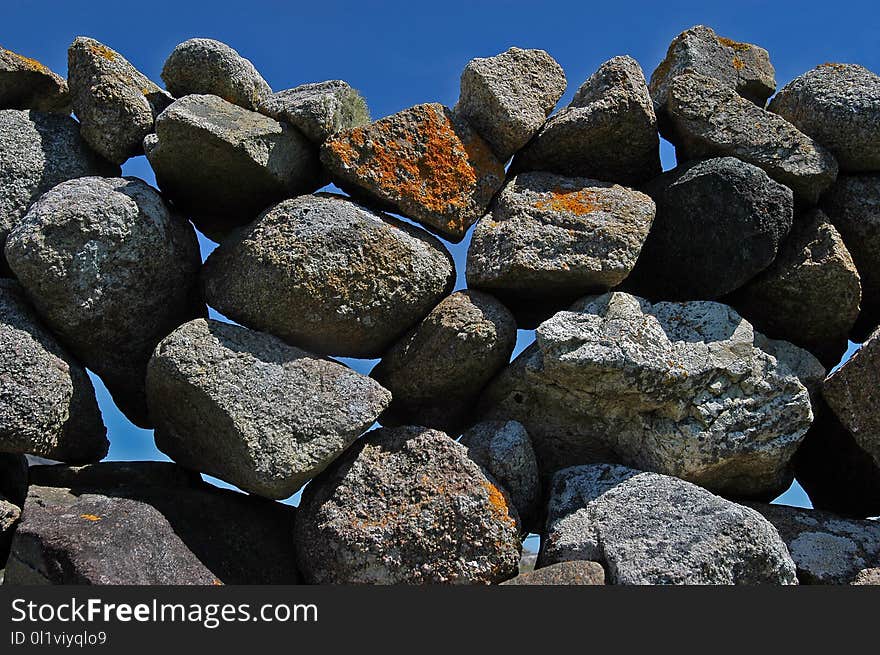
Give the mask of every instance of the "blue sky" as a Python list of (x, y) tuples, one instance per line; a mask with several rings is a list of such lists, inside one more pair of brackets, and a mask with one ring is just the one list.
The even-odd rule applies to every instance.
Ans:
[[(779, 86), (821, 62), (834, 61), (857, 63), (880, 72), (880, 12), (873, 2), (820, 3), (802, 2), (651, 2), (599, 3), (559, 0), (555, 2), (362, 2), (171, 2), (156, 0), (146, 4), (95, 1), (91, 2), (3, 0), (0, 45), (41, 61), (61, 74), (66, 72), (66, 48), (77, 35), (92, 36), (117, 50), (157, 83), (165, 58), (178, 42), (197, 36), (223, 40), (252, 61), (275, 90), (327, 79), (343, 78), (363, 93), (375, 119), (422, 102), (439, 102), (452, 106), (457, 99), (460, 72), (471, 58), (494, 55), (512, 46), (547, 49), (563, 67), (570, 85), (560, 104), (568, 103), (577, 88), (602, 62), (616, 55), (628, 54), (640, 61), (647, 78), (663, 57), (670, 40), (682, 30), (702, 22), (724, 36), (761, 45), (770, 51)], [(112, 446), (109, 456), (114, 459), (164, 459), (153, 446), (151, 431), (137, 430), (117, 411), (100, 381), (94, 379)], [(122, 171), (154, 183), (154, 176), (142, 156), (127, 163)], [(468, 240), (450, 248), (457, 263), (461, 288)], [(809, 506), (805, 494), (796, 486), (782, 499), (789, 504)], [(665, 169), (674, 166), (673, 150), (664, 143), (661, 152)], [(517, 352), (527, 344), (532, 335), (521, 332)], [(360, 371), (368, 372), (371, 362), (349, 362)], [(203, 253), (214, 246), (202, 238)]]

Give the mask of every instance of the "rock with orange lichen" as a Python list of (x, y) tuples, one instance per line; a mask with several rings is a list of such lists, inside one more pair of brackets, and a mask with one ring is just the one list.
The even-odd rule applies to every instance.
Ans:
[(413, 219), (450, 241), (461, 241), (468, 229), (485, 211), (495, 193), (504, 181), (504, 168), (489, 146), (466, 121), (439, 104), (422, 104), (364, 126), (341, 131), (326, 141), (321, 149), (321, 160), (330, 171), (335, 182), (355, 196), (364, 196), (391, 210)]
[(505, 585), (538, 585), (542, 586), (600, 585), (605, 585), (605, 573), (603, 567), (596, 562), (586, 561), (565, 561), (535, 570), (521, 573), (516, 577), (500, 584)]
[(521, 551), (518, 516), (502, 490), (468, 457), (466, 448), (442, 433), (419, 426), (375, 430), (360, 440), (304, 490), (294, 531), (294, 542), (300, 570), (307, 582), (322, 584), (489, 584), (501, 582), (516, 575)]
[(537, 134), (515, 157), (511, 165), (512, 171), (548, 171), (564, 175), (586, 177), (624, 184), (635, 185), (646, 181), (660, 173), (659, 140), (654, 110), (642, 70), (633, 58), (619, 55), (606, 62), (580, 87), (571, 103), (547, 120)]
[(0, 109), (29, 109), (38, 111), (70, 115), (71, 109), (67, 81), (36, 60), (28, 58), (0, 46)]

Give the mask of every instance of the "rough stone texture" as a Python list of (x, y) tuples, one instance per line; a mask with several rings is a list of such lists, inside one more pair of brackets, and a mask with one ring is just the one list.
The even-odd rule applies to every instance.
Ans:
[(876, 567), (874, 568), (866, 569), (861, 571), (850, 584), (855, 585), (880, 585), (880, 567)]
[(467, 285), (494, 293), (513, 309), (520, 327), (533, 327), (584, 294), (607, 291), (625, 279), (635, 264), (654, 217), (655, 204), (647, 195), (624, 187), (585, 178), (569, 178), (549, 173), (522, 173), (510, 180), (496, 197), (490, 212), (477, 223), (468, 251), (467, 266)]
[(370, 375), (392, 392), (393, 400), (381, 419), (382, 425), (420, 425), (456, 434), (472, 422), (472, 411), (480, 393), (493, 376), (507, 364), (516, 342), (516, 323), (508, 309), (493, 297), (478, 291), (464, 290), (446, 297), (418, 324), (388, 350)]
[(601, 565), (595, 562), (585, 561), (568, 561), (555, 564), (533, 571), (522, 573), (510, 580), (500, 583), (504, 585), (540, 585), (544, 586), (551, 585), (605, 585), (605, 572)]
[(266, 116), (239, 107), (213, 95), (191, 95), (178, 100), (160, 115), (156, 122), (156, 133), (145, 140), (147, 158), (155, 171), (158, 184), (177, 206), (188, 215), (199, 229), (218, 241), (233, 227), (246, 225), (271, 204), (284, 198), (313, 191), (324, 183), (315, 148), (297, 130)]
[(293, 584), (299, 583), (290, 541), (296, 511), (292, 507), (209, 486), (173, 464), (154, 462), (108, 462), (81, 468), (58, 466), (31, 468), (31, 484), (20, 524), (13, 543), (6, 580), (7, 584), (150, 585)]
[(465, 432), (460, 439), (460, 443), (468, 449), (468, 456), (487, 471), (509, 493), (511, 502), (519, 515), (525, 531), (539, 532), (541, 528), (540, 521), (541, 486), (538, 466), (529, 436), (522, 424), (516, 421), (488, 421), (476, 424)]
[(312, 142), (319, 145), (332, 135), (341, 130), (365, 125), (370, 122), (369, 110), (366, 102), (359, 92), (343, 80), (332, 80), (322, 82), (305, 84), (269, 95), (257, 103), (256, 110), (279, 121), (290, 123), (301, 131)]
[(354, 357), (380, 357), (402, 334), (420, 320), (452, 289), (455, 274), (453, 261), (438, 240), (417, 228), (365, 208), (339, 196), (318, 195), (284, 201), (266, 211), (256, 221), (227, 240), (208, 257), (202, 275), (205, 296), (209, 304), (236, 322), (270, 333), (313, 352)]
[(790, 82), (771, 101), (768, 109), (778, 114), (830, 150), (836, 159), (842, 172), (865, 172), (880, 171), (880, 77), (862, 66), (851, 64), (830, 63), (820, 65)]
[(795, 566), (775, 528), (756, 511), (721, 498), (695, 485), (676, 478), (607, 464), (565, 468), (554, 475), (548, 511), (547, 530), (539, 558), (539, 567), (572, 560), (594, 560), (604, 566), (609, 584), (639, 585), (652, 584), (797, 584)]
[[(108, 452), (106, 432), (96, 401), (94, 389), (84, 369), (66, 353), (54, 337), (42, 324), (28, 303), (20, 286), (12, 280), (0, 279), (0, 452), (15, 453), (29, 453), (77, 463), (97, 461)], [(2, 486), (3, 481), (0, 475), (0, 495), (10, 495)]]
[(559, 111), (546, 122), (537, 134), (516, 156), (511, 166), (512, 172), (535, 171), (548, 171), (570, 176), (586, 177), (632, 185), (640, 184), (660, 173), (659, 144), (655, 114), (642, 71), (637, 62), (628, 55), (614, 58), (603, 64), (579, 89), (570, 104)]
[(23, 455), (16, 454), (0, 453), (0, 583), (2, 583), (2, 571), (5, 567), (15, 529), (20, 518), (22, 506), (27, 493), (28, 481), (28, 470), (27, 461)]
[(199, 249), (193, 227), (169, 208), (156, 190), (137, 178), (86, 177), (62, 183), (43, 195), (9, 236), (5, 251), (9, 264), (47, 325), (82, 363), (102, 378), (120, 409), (138, 426), (149, 427), (144, 392), (145, 368), (156, 343), (183, 322), (206, 312), (198, 295)]
[(566, 88), (567, 83), (563, 69), (545, 50), (512, 48), (498, 55), (487, 58), (477, 58), (470, 61), (461, 75), (459, 100), (454, 110), (465, 118), (489, 144), (500, 160), (505, 162), (531, 139), (553, 110)]
[(775, 260), (769, 267), (726, 300), (757, 329), (769, 337), (786, 340), (812, 352), (829, 368), (837, 364), (847, 349), (847, 338), (858, 315), (861, 295), (860, 278), (852, 259), (838, 232), (821, 210), (811, 209), (796, 217), (790, 234), (782, 244)]
[[(9, 231), (17, 225), (33, 203), (40, 195), (59, 183), (74, 178), (92, 175), (119, 175), (119, 167), (109, 164), (94, 153), (81, 138), (77, 122), (68, 116), (53, 115), (32, 111), (0, 110), (0, 248), (4, 245)], [(5, 257), (0, 255), (0, 275), (6, 271)]]
[(796, 375), (805, 367), (802, 357), (822, 369), (809, 354), (790, 345), (768, 353), (767, 341), (732, 309), (717, 302), (651, 303), (620, 292), (586, 298), (540, 325), (536, 332), (536, 343), (524, 351), (487, 389), (483, 402), (487, 418), (519, 420), (528, 430), (544, 477), (565, 466), (584, 463), (614, 462), (684, 478), (724, 495), (771, 499), (789, 487), (792, 477), (788, 464), (813, 419), (808, 391)]
[(798, 578), (801, 584), (850, 584), (861, 570), (870, 567), (880, 566), (880, 521), (859, 521), (843, 518), (831, 513), (779, 505), (756, 504), (749, 504), (774, 525), (785, 543), (796, 566)]
[(796, 201), (814, 206), (821, 195), (834, 181), (837, 175), (837, 163), (828, 151), (778, 115), (761, 108), (737, 94), (735, 90), (714, 78), (695, 74), (684, 74), (676, 77), (668, 86), (665, 110), (668, 118), (663, 135), (676, 146), (676, 154), (679, 161), (731, 155), (761, 168), (774, 179), (792, 189)]
[(71, 107), (67, 81), (36, 60), (26, 57), (0, 46), (0, 109), (29, 109), (45, 112), (67, 115), (71, 114)]
[(68, 80), (73, 110), (80, 122), (80, 134), (94, 150), (111, 162), (121, 164), (131, 157), (143, 153), (143, 139), (153, 128), (156, 116), (172, 102), (173, 98), (136, 69), (119, 53), (91, 38), (77, 37), (68, 50)]
[(211, 320), (197, 319), (179, 327), (159, 343), (149, 364), (146, 381), (150, 413), (156, 424), (156, 446), (180, 465), (215, 476), (254, 494), (283, 500), (323, 469), (375, 421), (392, 396), (376, 382), (337, 363), (314, 356), (269, 335)]
[(648, 297), (669, 300), (709, 300), (718, 298), (740, 287), (770, 265), (776, 256), (779, 245), (789, 232), (793, 217), (793, 199), (791, 190), (769, 178), (763, 170), (733, 158), (724, 157), (683, 165), (651, 181), (645, 189), (657, 205), (655, 218), (636, 265), (625, 285), (627, 289)]
[(416, 426), (373, 431), (354, 445), (304, 490), (294, 534), (298, 561), (305, 580), (311, 583), (381, 584), (422, 583), (487, 584), (500, 582), (516, 575), (521, 549), (518, 518), (503, 492), (467, 457), (467, 450), (442, 433)]
[(204, 38), (193, 38), (177, 45), (165, 62), (161, 75), (169, 92), (176, 97), (211, 94), (249, 110), (255, 109), (258, 103), (273, 92), (269, 85), (257, 71), (251, 62), (229, 46), (216, 40)]
[(484, 213), (495, 193), (503, 183), (505, 174), (503, 165), (495, 156), (488, 145), (468, 123), (441, 105), (435, 103), (418, 105), (364, 126), (341, 131), (326, 141), (321, 150), (321, 159), (339, 185), (356, 196), (364, 196), (391, 210), (412, 218), (450, 241), (461, 242), (469, 227)]

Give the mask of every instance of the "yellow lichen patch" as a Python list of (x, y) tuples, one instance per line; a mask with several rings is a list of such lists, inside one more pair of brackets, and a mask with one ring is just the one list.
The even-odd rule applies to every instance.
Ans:
[(15, 58), (21, 62), (30, 70), (38, 72), (48, 73), (49, 69), (39, 61), (21, 55), (11, 51), (7, 51)]
[(82, 514), (81, 513), (80, 518), (93, 522), (101, 521), (101, 517), (91, 514)]
[(510, 515), (508, 505), (502, 492), (494, 485), (488, 481), (483, 481), (482, 484), (487, 491), (490, 508), (496, 519), (509, 525), (514, 526), (516, 522)]
[(732, 61), (733, 67), (738, 70), (740, 70), (744, 68), (745, 64), (741, 58), (735, 56)]
[(535, 202), (533, 206), (537, 209), (571, 213), (577, 215), (586, 215), (603, 209), (601, 202), (597, 193), (588, 189), (574, 190), (569, 190), (556, 187), (549, 195)]
[(750, 50), (751, 45), (746, 43), (737, 42), (728, 38), (717, 36), (717, 40), (720, 44), (733, 49), (738, 52), (744, 52)]
[(88, 48), (91, 53), (95, 55), (103, 58), (109, 61), (114, 61), (118, 55), (113, 50), (99, 43), (88, 44)]

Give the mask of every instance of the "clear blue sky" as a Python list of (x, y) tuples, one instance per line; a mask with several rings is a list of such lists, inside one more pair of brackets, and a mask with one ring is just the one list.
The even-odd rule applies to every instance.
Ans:
[[(179, 42), (194, 37), (210, 37), (226, 42), (250, 59), (275, 90), (326, 79), (345, 79), (364, 94), (375, 119), (419, 103), (433, 101), (452, 106), (458, 97), (459, 74), (470, 58), (495, 55), (511, 46), (546, 49), (562, 64), (570, 85), (560, 104), (568, 103), (576, 89), (602, 62), (616, 55), (628, 54), (640, 61), (647, 78), (663, 57), (670, 40), (682, 30), (699, 23), (708, 24), (723, 36), (758, 44), (769, 49), (779, 85), (820, 63), (834, 61), (858, 63), (880, 73), (880, 13), (875, 2), (854, 1), (841, 3), (731, 1), (727, 2), (591, 2), (559, 0), (555, 2), (356, 2), (171, 2), (156, 0), (146, 3), (3, 0), (0, 45), (38, 59), (62, 75), (66, 72), (66, 48), (77, 35), (92, 36), (117, 50), (157, 83), (165, 58)], [(153, 446), (151, 432), (135, 429), (114, 407), (100, 381), (95, 381), (109, 433), (112, 459), (163, 459)], [(123, 171), (155, 183), (150, 170), (143, 157), (128, 162)], [(461, 287), (467, 241), (451, 248), (459, 269)], [(808, 506), (808, 500), (798, 487), (784, 496), (787, 503)], [(672, 150), (664, 144), (662, 154), (665, 169), (675, 165)], [(358, 370), (368, 371), (371, 362), (351, 362)], [(532, 336), (522, 333), (518, 351)], [(214, 245), (203, 240), (203, 252)]]

